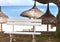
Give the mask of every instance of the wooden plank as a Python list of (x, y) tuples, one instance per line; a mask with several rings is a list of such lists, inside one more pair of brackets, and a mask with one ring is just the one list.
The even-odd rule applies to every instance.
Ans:
[(11, 25), (15, 24), (13, 25), (27, 25), (32, 26), (32, 25), (36, 26), (37, 25), (41, 25), (41, 19), (9, 19), (7, 23), (7, 24)]
[(40, 32), (41, 33), (37, 32), (3, 32), (6, 34), (20, 34), (27, 35), (25, 34), (30, 35), (34, 35), (32, 34), (36, 35), (40, 35), (42, 33)]

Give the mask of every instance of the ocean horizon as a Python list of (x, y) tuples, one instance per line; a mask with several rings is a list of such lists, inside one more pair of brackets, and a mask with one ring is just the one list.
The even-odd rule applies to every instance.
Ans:
[[(34, 6), (2, 6), (2, 10), (4, 14), (5, 13), (9, 18), (24, 18), (26, 17), (21, 17), (20, 14), (25, 11), (30, 9)], [(49, 6), (49, 7), (51, 14), (52, 14), (56, 17), (58, 13), (58, 7), (56, 6)], [(39, 9), (45, 13), (47, 9), (47, 6), (37, 6), (38, 10)]]
[[(4, 14), (5, 14), (10, 18), (18, 18), (25, 19), (25, 17), (20, 16), (21, 13), (32, 8), (34, 6), (2, 6), (2, 10)], [(56, 16), (58, 12), (58, 8), (55, 6), (50, 6), (49, 9), (50, 7), (50, 11), (56, 18)], [(12, 31), (12, 27), (13, 29), (12, 25), (3, 24), (2, 28), (3, 26), (3, 31)], [(21, 31), (23, 28), (30, 28), (31, 27), (32, 29), (32, 26), (23, 26), (25, 27), (18, 25), (16, 25), (14, 26), (15, 30), (14, 28), (15, 32), (17, 30)], [(38, 6), (36, 7), (45, 13), (47, 8), (47, 6)], [(46, 31), (46, 28), (43, 28), (44, 26), (44, 24), (42, 28), (44, 29), (41, 30)], [(54, 28), (53, 31), (57, 29), (55, 28)], [(36, 27), (39, 28), (39, 27), (40, 26)], [(38, 28), (38, 30), (39, 30), (39, 29)]]

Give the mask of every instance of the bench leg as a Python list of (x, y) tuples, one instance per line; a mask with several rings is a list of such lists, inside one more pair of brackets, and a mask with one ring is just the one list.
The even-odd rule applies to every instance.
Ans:
[(10, 42), (14, 41), (13, 40), (13, 36), (14, 35), (10, 34)]

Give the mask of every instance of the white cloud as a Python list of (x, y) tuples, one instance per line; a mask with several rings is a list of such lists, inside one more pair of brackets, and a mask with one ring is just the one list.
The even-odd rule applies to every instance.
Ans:
[[(32, 0), (26, 0), (28, 1), (24, 0), (0, 0), (0, 5), (3, 6), (15, 5), (33, 5), (34, 3), (34, 1)], [(37, 2), (37, 5), (42, 5), (43, 7), (43, 4)]]
[(35, 4), (42, 6), (47, 6), (47, 4), (38, 3), (38, 2)]
[(40, 10), (44, 12), (44, 9), (40, 9)]
[[(26, 0), (28, 1), (24, 0), (0, 0), (0, 5), (3, 6), (15, 5), (33, 5), (34, 3), (34, 1), (32, 0)], [(46, 6), (46, 4), (42, 4), (37, 2), (37, 5)], [(55, 4), (54, 3), (50, 3), (50, 5), (54, 6)]]
[(7, 5), (29, 5), (33, 4), (33, 1), (31, 0), (26, 0), (28, 1), (24, 0), (0, 0), (0, 5), (6, 6)]
[(57, 6), (57, 5), (53, 3), (49, 3), (50, 6)]

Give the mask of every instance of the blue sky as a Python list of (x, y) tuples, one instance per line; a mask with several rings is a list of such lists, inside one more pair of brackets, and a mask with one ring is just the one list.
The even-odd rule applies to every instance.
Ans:
[[(3, 6), (11, 6), (9, 5), (13, 6), (12, 5), (14, 6), (17, 5), (15, 6), (20, 5), (33, 5), (34, 1), (32, 0), (0, 0), (0, 5)], [(37, 5), (44, 5), (42, 4), (37, 2)], [(50, 5), (54, 5), (52, 2)]]
[[(32, 5), (33, 6), (34, 2), (33, 0), (0, 0), (0, 6), (31, 6)], [(47, 4), (42, 4), (37, 2), (37, 6), (39, 5), (39, 6), (47, 6)], [(54, 3), (51, 3), (49, 4), (50, 6), (56, 6), (58, 8), (57, 5), (55, 5)], [(4, 11), (4, 8), (3, 11), (4, 11), (4, 13), (8, 13), (7, 15), (10, 15), (11, 16), (11, 14), (13, 15), (13, 13), (9, 14), (11, 12), (9, 11), (9, 13)], [(17, 14), (14, 15), (14, 16), (18, 17)], [(51, 8), (54, 11), (54, 9), (53, 8)], [(52, 13), (56, 13), (56, 12), (52, 12)], [(43, 9), (41, 9), (42, 11)], [(13, 11), (11, 10), (13, 12)], [(14, 13), (16, 13), (14, 12)], [(17, 7), (16, 7), (17, 8)], [(9, 9), (8, 9), (9, 10)], [(44, 10), (45, 11), (45, 10)], [(17, 12), (18, 13), (18, 12)], [(54, 14), (55, 15), (55, 14)]]
[[(0, 6), (7, 6), (8, 8), (5, 7), (5, 8), (2, 7), (2, 11), (3, 11), (3, 13), (5, 13), (7, 16), (10, 16), (12, 18), (12, 17), (16, 17), (17, 18), (18, 16), (21, 17), (19, 16), (20, 15), (20, 11), (19, 11), (20, 9), (18, 9), (18, 7), (15, 7), (15, 9), (14, 8), (13, 9), (11, 8), (10, 10), (8, 6), (25, 6), (26, 5), (26, 6), (29, 6), (32, 5), (32, 7), (34, 2), (33, 0), (0, 0)], [(2, 26), (5, 31), (11, 31), (12, 30), (12, 25), (6, 25), (5, 23), (4, 25)], [(15, 25), (15, 28), (16, 30), (19, 30), (21, 29), (24, 28), (24, 27), (20, 27)], [(39, 5), (39, 6), (47, 6), (46, 4), (42, 4), (37, 2), (37, 5)], [(57, 6), (54, 4), (53, 3), (50, 3), (50, 6)], [(52, 8), (54, 12), (53, 13), (55, 13), (56, 11), (54, 10), (55, 8), (54, 9)], [(43, 28), (43, 30), (46, 30)], [(28, 29), (29, 27), (27, 27)], [(43, 9), (40, 9), (43, 10)], [(54, 30), (54, 27), (53, 30)], [(19, 29), (19, 28), (21, 28)], [(45, 11), (45, 10), (44, 11)], [(25, 27), (26, 28), (26, 27)], [(18, 29), (17, 28), (18, 28)]]
[(7, 6), (14, 5), (12, 6), (17, 5), (33, 5), (33, 0), (0, 0), (0, 5), (5, 6)]

